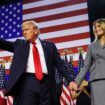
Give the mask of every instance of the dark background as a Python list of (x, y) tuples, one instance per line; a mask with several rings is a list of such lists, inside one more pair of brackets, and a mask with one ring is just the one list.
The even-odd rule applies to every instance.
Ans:
[(101, 18), (105, 18), (105, 0), (87, 0), (88, 4), (89, 20), (90, 30), (90, 35), (91, 33), (90, 37), (91, 35), (91, 41), (95, 40), (94, 39), (94, 37), (92, 29), (92, 24), (94, 20)]
[(0, 0), (0, 5), (6, 4), (5, 5), (9, 3), (14, 3), (18, 1), (23, 1), (21, 0)]

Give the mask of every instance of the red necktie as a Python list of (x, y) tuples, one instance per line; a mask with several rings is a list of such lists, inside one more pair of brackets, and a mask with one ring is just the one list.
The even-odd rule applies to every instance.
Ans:
[(34, 42), (33, 45), (32, 49), (33, 53), (34, 65), (36, 71), (35, 72), (36, 77), (38, 80), (42, 80), (43, 76), (42, 70), (41, 63), (38, 50)]

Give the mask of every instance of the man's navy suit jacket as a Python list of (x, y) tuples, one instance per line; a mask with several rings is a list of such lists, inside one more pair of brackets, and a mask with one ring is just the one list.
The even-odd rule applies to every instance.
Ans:
[[(0, 48), (14, 53), (13, 58), (13, 60), (10, 68), (11, 72), (7, 83), (6, 91), (6, 95), (15, 95), (16, 90), (17, 91), (15, 86), (17, 83), (19, 79), (25, 71), (26, 70), (28, 58), (30, 46), (29, 42), (28, 42), (24, 40), (18, 39), (14, 42), (7, 41), (0, 39)], [(70, 76), (70, 74), (67, 67), (65, 66), (64, 62), (61, 58), (54, 44), (50, 42), (46, 41), (43, 41), (41, 40), (42, 47), (44, 52), (45, 58), (46, 63), (48, 71), (48, 77), (51, 84), (51, 91), (52, 97), (55, 97), (56, 95), (56, 89), (55, 72), (55, 67), (57, 67), (57, 68), (62, 75), (69, 81), (73, 80), (72, 79)], [(14, 89), (15, 91), (15, 92), (13, 91)]]

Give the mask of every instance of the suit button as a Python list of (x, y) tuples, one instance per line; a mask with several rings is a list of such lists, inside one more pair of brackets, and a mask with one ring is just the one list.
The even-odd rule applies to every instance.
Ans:
[(97, 62), (100, 63), (100, 61)]
[(99, 55), (97, 54), (96, 54), (97, 56)]

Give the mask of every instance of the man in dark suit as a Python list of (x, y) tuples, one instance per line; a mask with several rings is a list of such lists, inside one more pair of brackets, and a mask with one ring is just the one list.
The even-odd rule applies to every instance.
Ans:
[(60, 97), (62, 92), (62, 89), (63, 81), (59, 82), (57, 84), (57, 90), (56, 88), (57, 92), (57, 105), (61, 105), (60, 101)]
[[(32, 21), (27, 21), (23, 23), (22, 26), (23, 35), (26, 40), (24, 40), (18, 39), (14, 42), (7, 41), (0, 39), (0, 48), (14, 53), (13, 58), (13, 60), (11, 66), (11, 72), (8, 81), (6, 89), (5, 95), (12, 95), (14, 96), (14, 100), (13, 105), (57, 105), (57, 100), (55, 74), (55, 69), (53, 68), (57, 67), (57, 68), (62, 75), (70, 82), (72, 79), (68, 70), (66, 69), (68, 69), (65, 65), (63, 61), (60, 57), (56, 47), (53, 43), (45, 41), (42, 41), (38, 36), (40, 33), (40, 31), (36, 22)], [(40, 78), (38, 77), (37, 76), (37, 67), (40, 69), (41, 67), (41, 74)], [(37, 52), (34, 52), (36, 48)], [(40, 63), (41, 64), (37, 63), (38, 60)], [(39, 57), (39, 58), (36, 56), (37, 54)], [(38, 55), (37, 53), (38, 51)], [(39, 60), (40, 58), (40, 62)]]

